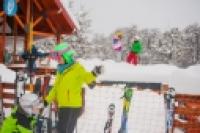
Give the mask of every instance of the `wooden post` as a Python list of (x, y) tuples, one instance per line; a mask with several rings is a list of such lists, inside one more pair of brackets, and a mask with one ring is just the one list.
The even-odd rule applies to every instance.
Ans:
[(0, 125), (3, 121), (4, 116), (3, 105), (3, 84), (2, 86), (1, 75), (0, 77)]
[(56, 39), (57, 44), (59, 44), (61, 41), (61, 35), (59, 34), (57, 34)]
[(33, 7), (32, 3), (33, 5), (33, 0), (27, 0), (26, 13), (27, 11), (26, 18), (26, 25), (25, 27), (27, 28), (26, 31), (25, 44), (24, 49), (25, 51), (29, 50), (31, 52), (32, 45), (33, 41)]
[(0, 50), (0, 63), (3, 63), (4, 59), (4, 54), (5, 50), (4, 52), (5, 46), (5, 39), (6, 25), (6, 16), (7, 15), (3, 14), (3, 32), (2, 30), (3, 34), (4, 35), (0, 36), (0, 47), (1, 45)]
[(33, 31), (33, 35), (36, 35), (44, 37), (54, 36), (54, 34), (45, 32), (37, 31)]
[(16, 56), (16, 52), (17, 38), (17, 23), (15, 19), (14, 20), (14, 30), (13, 34), (14, 38), (14, 42), (13, 55), (13, 59), (15, 62)]
[(168, 84), (162, 84), (161, 90), (162, 94), (166, 94), (169, 89), (169, 88)]
[(0, 47), (1, 45), (0, 50), (0, 63), (3, 63), (4, 59), (4, 55), (5, 41), (5, 36), (3, 35), (4, 36), (0, 36)]
[[(26, 0), (27, 4), (26, 2), (26, 21), (25, 26), (26, 30), (25, 28), (26, 33), (25, 37), (24, 50), (25, 51), (29, 51), (31, 53), (32, 46), (33, 40), (33, 0)], [(29, 90), (32, 91), (33, 91), (33, 85), (32, 76), (32, 72), (33, 71), (29, 70), (30, 81)]]
[(4, 15), (4, 12), (2, 11), (0, 11), (0, 17)]

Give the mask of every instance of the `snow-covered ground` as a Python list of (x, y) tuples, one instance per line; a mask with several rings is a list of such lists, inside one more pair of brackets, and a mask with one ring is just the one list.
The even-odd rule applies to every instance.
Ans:
[[(97, 87), (92, 90), (90, 89), (86, 89), (86, 109), (84, 115), (80, 117), (79, 121), (78, 122), (78, 132), (81, 131), (81, 133), (102, 133), (108, 116), (107, 113), (108, 107), (110, 103), (114, 103), (116, 108), (115, 107), (115, 112), (113, 124), (113, 128), (112, 133), (117, 133), (120, 127), (121, 121), (122, 108), (123, 104), (121, 98), (123, 94), (123, 86), (113, 86), (107, 87), (103, 86), (105, 87)], [(163, 96), (151, 91), (138, 91), (134, 90), (134, 94), (132, 98), (131, 104), (130, 106), (128, 122), (128, 132), (131, 133), (164, 133), (165, 131), (165, 115), (164, 100)]]
[[(156, 65), (137, 65), (139, 66), (130, 65), (124, 62), (118, 63), (111, 60), (107, 60), (103, 61), (96, 59), (85, 60), (79, 59), (79, 60), (88, 70), (92, 70), (95, 65), (104, 65), (104, 73), (97, 80), (109, 80), (132, 81), (158, 83), (168, 84), (171, 87), (175, 88), (177, 93), (194, 94), (200, 95), (200, 65), (192, 66), (186, 69), (181, 69), (175, 66), (169, 65), (160, 64)], [(110, 103), (115, 103), (116, 109), (115, 116), (113, 126), (113, 133), (116, 133), (120, 127), (121, 116), (122, 110), (122, 99), (119, 98), (123, 95), (123, 86), (119, 86), (113, 85), (115, 86), (105, 87), (107, 86), (96, 87), (92, 90), (87, 88), (86, 91), (86, 107), (84, 115), (81, 116), (78, 122), (77, 128), (78, 132), (85, 133), (102, 133), (104, 128), (105, 123), (107, 118), (107, 108)], [(165, 133), (165, 113), (164, 100), (163, 96), (149, 90), (142, 91), (138, 91), (134, 89), (134, 94), (132, 100), (129, 114), (128, 127), (129, 133)], [(0, 65), (0, 74), (3, 82), (14, 82), (15, 78), (15, 73), (12, 71), (7, 69), (4, 65)], [(56, 66), (54, 62), (54, 67)]]

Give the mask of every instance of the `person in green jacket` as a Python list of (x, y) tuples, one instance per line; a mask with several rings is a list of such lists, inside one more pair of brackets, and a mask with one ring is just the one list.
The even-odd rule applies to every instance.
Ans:
[(33, 133), (36, 122), (36, 118), (33, 116), (29, 116), (29, 118), (26, 114), (25, 116), (24, 110), (23, 112), (20, 106), (16, 106), (16, 107), (12, 109), (12, 112), (10, 116), (6, 117), (4, 121), (3, 122), (2, 126), (0, 130), (0, 133)]
[(75, 127), (83, 105), (83, 96), (82, 94), (84, 90), (83, 89), (83, 84), (87, 84), (88, 86), (92, 88), (95, 84), (96, 76), (101, 73), (101, 67), (99, 66), (95, 67), (92, 72), (87, 71), (80, 63), (74, 60), (74, 56), (75, 52), (73, 50), (69, 50), (68, 48), (68, 44), (66, 43), (61, 43), (54, 48), (54, 56), (56, 52), (57, 58), (59, 64), (57, 68), (57, 72), (55, 81), (53, 87), (45, 99), (45, 104), (47, 104), (53, 102), (53, 101), (57, 103), (58, 109), (58, 132), (61, 133), (73, 133)]
[(137, 65), (139, 62), (139, 56), (138, 58), (139, 55), (142, 51), (142, 42), (141, 42), (139, 37), (137, 36), (135, 36), (132, 43), (130, 48), (130, 52), (129, 52), (127, 57), (126, 60), (129, 64), (132, 64)]

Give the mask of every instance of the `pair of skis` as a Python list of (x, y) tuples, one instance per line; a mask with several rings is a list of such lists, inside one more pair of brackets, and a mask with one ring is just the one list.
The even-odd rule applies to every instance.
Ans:
[(17, 99), (16, 100), (17, 105), (19, 101), (19, 99), (20, 97), (25, 94), (25, 85), (27, 80), (27, 76), (25, 72), (23, 70), (19, 70), (21, 71), (16, 72), (16, 81), (15, 79), (16, 85), (15, 94)]
[(123, 110), (121, 120), (121, 126), (118, 132), (119, 133), (127, 133), (128, 131), (127, 122), (128, 124), (128, 115), (130, 107), (131, 101), (133, 95), (133, 91), (130, 87), (126, 85), (124, 89), (125, 89), (124, 92), (124, 94), (122, 98), (123, 98)]
[[(55, 128), (56, 122), (56, 116), (55, 117), (54, 121), (52, 117), (53, 115), (52, 105), (51, 104), (49, 105), (48, 106), (44, 108), (43, 112), (39, 115), (38, 115), (37, 119), (36, 130), (37, 133), (52, 133), (53, 128)], [(50, 84), (51, 76), (49, 75), (45, 75), (47, 76), (41, 77), (43, 78), (39, 77), (36, 79), (34, 93), (38, 95), (40, 97), (45, 98), (45, 97), (47, 94), (50, 88), (49, 82)], [(55, 116), (56, 114), (56, 113), (55, 111)]]
[(165, 98), (166, 102), (166, 133), (168, 133), (172, 132), (173, 124), (173, 120), (174, 112), (175, 104), (174, 106), (175, 102), (175, 89), (173, 88), (169, 88), (168, 92), (167, 93)]
[[(127, 131), (128, 115), (130, 107), (131, 101), (133, 95), (133, 91), (130, 87), (126, 85), (124, 88), (124, 93), (122, 97), (123, 99), (123, 110), (121, 118), (121, 125), (119, 130), (118, 133), (125, 133), (129, 132)], [(104, 129), (104, 133), (112, 133), (112, 125), (114, 117), (115, 111), (115, 105), (112, 103), (111, 103), (108, 108), (108, 119), (105, 125)]]
[(105, 125), (104, 129), (104, 133), (111, 133), (112, 131), (112, 125), (115, 112), (115, 105), (112, 103), (111, 103), (108, 108), (108, 119)]

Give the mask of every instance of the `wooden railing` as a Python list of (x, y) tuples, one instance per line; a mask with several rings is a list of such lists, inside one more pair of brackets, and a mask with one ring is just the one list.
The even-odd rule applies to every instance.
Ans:
[[(176, 106), (174, 111), (174, 115), (173, 132), (175, 128), (179, 128), (183, 129), (186, 133), (200, 133), (200, 95), (192, 95), (180, 94), (176, 94), (175, 99), (176, 102), (178, 102), (178, 106)], [(177, 119), (177, 116), (181, 116), (183, 118), (181, 119), (185, 118), (183, 119), (185, 120)]]

